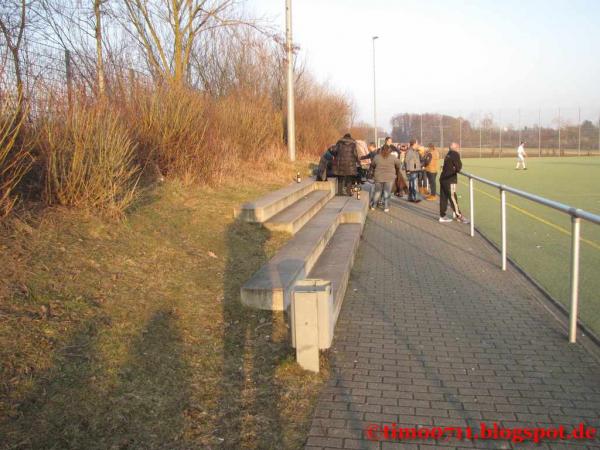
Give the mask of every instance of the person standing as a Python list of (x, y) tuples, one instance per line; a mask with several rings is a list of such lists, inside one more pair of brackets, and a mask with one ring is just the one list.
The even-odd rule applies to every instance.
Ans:
[(361, 165), (364, 160), (367, 164), (370, 164), (371, 160), (379, 153), (380, 149), (377, 149), (375, 143), (371, 141), (368, 145), (367, 150), (368, 150), (366, 155), (360, 156)]
[(526, 143), (523, 141), (521, 141), (519, 147), (518, 145), (517, 154), (517, 162), (516, 169), (514, 170), (518, 170), (520, 165), (522, 164), (523, 168), (523, 170), (527, 170), (525, 159), (525, 157), (527, 157), (524, 147)]
[(356, 142), (348, 132), (336, 144), (334, 148), (330, 151), (334, 157), (332, 168), (333, 175), (338, 178), (338, 194), (352, 196), (351, 187), (357, 176), (357, 168), (359, 164), (359, 160)]
[(369, 195), (369, 204), (371, 203), (374, 194), (375, 188), (373, 180), (373, 175), (371, 169), (371, 164), (374, 157), (378, 154), (378, 150), (374, 142), (369, 142), (367, 149), (368, 151), (366, 155), (360, 157), (360, 161), (361, 165), (365, 164), (366, 172), (366, 181), (370, 184)]
[(451, 222), (453, 220), (446, 217), (446, 211), (449, 202), (456, 216), (456, 220), (462, 223), (468, 224), (469, 222), (462, 214), (460, 210), (456, 193), (457, 181), (457, 175), (462, 169), (462, 163), (460, 155), (460, 146), (453, 141), (450, 145), (449, 150), (445, 158), (440, 179), (440, 214), (439, 223)]
[(418, 186), (417, 188), (418, 179), (421, 168), (420, 156), (416, 147), (418, 143), (414, 138), (410, 143), (409, 147), (406, 153), (404, 164), (408, 179), (409, 190), (408, 201), (417, 203), (421, 200), (417, 198)]
[(439, 167), (439, 152), (432, 143), (428, 145), (428, 149), (424, 158), (426, 163), (425, 168), (425, 172), (428, 180), (429, 188), (429, 194), (426, 198), (426, 200), (434, 201), (437, 197), (436, 180)]
[(371, 169), (373, 173), (375, 184), (375, 188), (373, 196), (370, 202), (370, 209), (373, 210), (377, 205), (381, 196), (383, 195), (384, 212), (389, 212), (389, 199), (391, 195), (392, 186), (396, 178), (399, 174), (400, 168), (400, 161), (396, 156), (392, 154), (392, 146), (384, 146), (379, 153), (373, 158), (371, 165)]
[(425, 147), (422, 145), (417, 145), (417, 150), (419, 154), (421, 165), (421, 170), (418, 176), (418, 189), (420, 193), (424, 196), (428, 195), (427, 188), (427, 178), (424, 169), (426, 165), (425, 163), (426, 151)]

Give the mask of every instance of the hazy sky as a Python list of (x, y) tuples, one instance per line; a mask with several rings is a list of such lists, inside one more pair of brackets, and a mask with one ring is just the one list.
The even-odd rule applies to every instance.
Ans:
[[(561, 106), (563, 118), (577, 119), (577, 107), (582, 107), (582, 116), (597, 119), (600, 112), (600, 0), (297, 0), (293, 0), (293, 37), (317, 78), (354, 97), (359, 119), (373, 122), (372, 36), (376, 34), (378, 124), (388, 129), (390, 117), (397, 112), (438, 112), (475, 117), (480, 110), (500, 113), (504, 120), (516, 122), (516, 109), (522, 108), (523, 122), (537, 121), (538, 108), (542, 108), (545, 121), (552, 120)], [(285, 22), (285, 0), (249, 0), (248, 7), (258, 14), (269, 17), (284, 30)]]

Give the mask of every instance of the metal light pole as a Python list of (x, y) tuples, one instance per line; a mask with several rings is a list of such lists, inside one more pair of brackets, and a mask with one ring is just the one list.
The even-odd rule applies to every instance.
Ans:
[(377, 121), (376, 86), (376, 66), (375, 45), (375, 41), (380, 37), (376, 36), (372, 36), (373, 54), (373, 95), (374, 113), (373, 111), (374, 117), (374, 142), (376, 146), (378, 146), (377, 135)]
[(287, 61), (287, 140), (289, 159), (294, 162), (296, 158), (295, 139), (295, 117), (294, 94), (294, 66), (293, 53), (292, 30), (292, 17), (291, 0), (286, 0), (286, 39)]

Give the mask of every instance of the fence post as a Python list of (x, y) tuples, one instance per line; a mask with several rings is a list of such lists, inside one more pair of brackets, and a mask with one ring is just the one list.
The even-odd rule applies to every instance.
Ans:
[(538, 112), (538, 156), (541, 157), (541, 107)]
[(501, 263), (503, 271), (506, 271), (507, 251), (507, 240), (506, 217), (506, 194), (505, 190), (501, 187), (500, 189), (501, 195), (501, 233), (502, 237), (501, 248), (501, 256), (502, 260)]
[(67, 92), (68, 108), (70, 112), (72, 108), (72, 77), (71, 58), (71, 54), (69, 50), (65, 48), (65, 67), (67, 87)]
[(519, 146), (522, 140), (522, 136), (521, 121), (521, 110), (519, 107), (518, 112), (518, 140), (519, 142), (518, 144)]
[(469, 184), (470, 206), (470, 236), (474, 238), (474, 219), (475, 215), (474, 210), (474, 191), (473, 186), (474, 182), (472, 178), (470, 176), (469, 179)]
[(500, 120), (500, 124), (499, 143), (499, 159), (501, 156), (503, 148), (502, 138), (503, 126), (502, 128), (502, 123)]
[(441, 143), (440, 147), (443, 148), (444, 148), (444, 144), (443, 125), (443, 114), (440, 114), (440, 139)]
[(569, 343), (575, 343), (577, 334), (578, 301), (579, 281), (579, 266), (580, 244), (580, 218), (573, 216), (571, 217), (572, 225), (572, 239), (571, 252), (572, 256), (571, 265), (571, 301), (570, 316), (569, 339)]
[(130, 97), (133, 98), (137, 92), (137, 84), (136, 79), (135, 72), (132, 67), (128, 69), (129, 73), (130, 93)]
[(480, 151), (479, 152), (479, 156), (481, 159), (482, 155), (482, 123), (480, 118), (479, 129), (479, 147)]
[(581, 109), (582, 108), (578, 107), (578, 156), (581, 156)]
[(559, 156), (562, 156), (561, 147), (561, 111), (559, 107), (558, 112), (558, 148)]

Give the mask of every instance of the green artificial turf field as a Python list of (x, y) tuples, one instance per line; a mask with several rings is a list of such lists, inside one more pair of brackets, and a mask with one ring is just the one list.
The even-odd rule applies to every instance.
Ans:
[[(560, 212), (507, 193), (507, 221), (508, 255), (547, 290), (553, 297), (568, 307), (570, 302), (571, 220), (569, 216)], [(515, 170), (516, 160), (511, 158), (464, 158), (463, 171), (600, 215), (600, 190), (597, 183), (600, 178), (600, 157), (595, 157), (527, 158), (528, 171)], [(600, 226), (582, 220), (579, 311), (581, 320), (600, 337)], [(475, 224), (480, 231), (495, 243), (500, 243), (500, 195), (496, 189), (475, 181)], [(469, 210), (468, 180), (464, 177), (459, 177), (460, 204), (465, 211)]]

